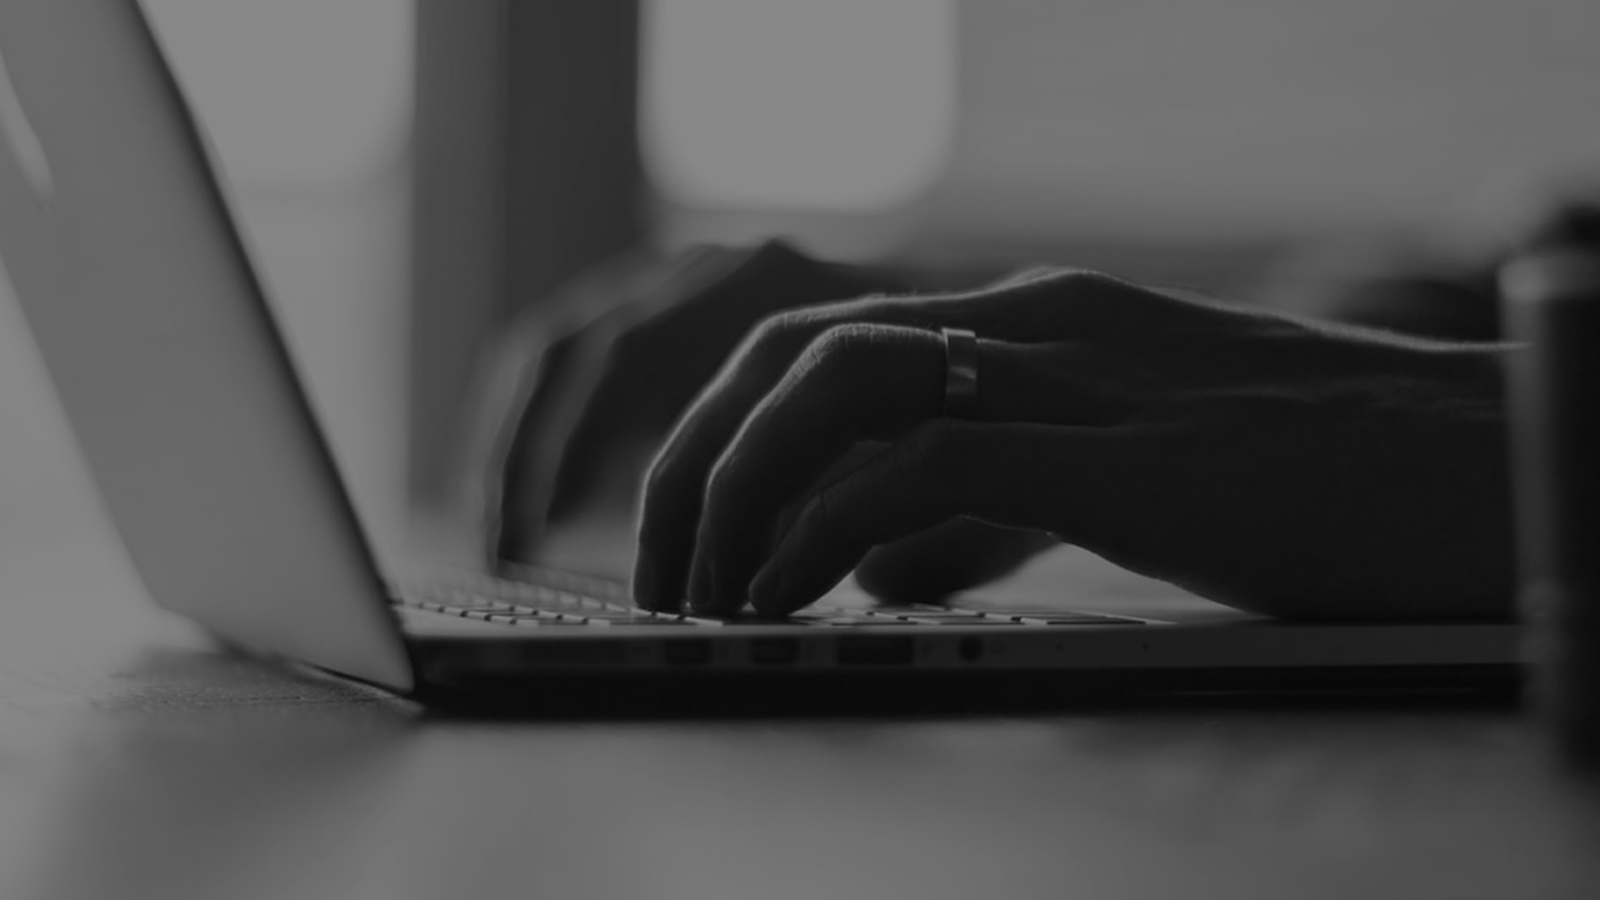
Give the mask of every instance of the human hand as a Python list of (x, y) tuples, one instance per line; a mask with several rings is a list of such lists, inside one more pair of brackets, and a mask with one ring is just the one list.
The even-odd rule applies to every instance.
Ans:
[[(875, 546), (963, 517), (1056, 537), (1131, 569), (1238, 607), (1289, 616), (1429, 616), (1504, 614), (1512, 590), (1499, 345), (1446, 344), (1342, 327), (1148, 289), (1099, 274), (1063, 272), (958, 295), (877, 297), (770, 316), (751, 333), (678, 424), (647, 477), (633, 590), (643, 606), (733, 612), (749, 602), (762, 614), (785, 614), (808, 604), (842, 578)], [(980, 334), (979, 409), (973, 422), (941, 417), (946, 360), (939, 327), (969, 328)], [(883, 448), (842, 473), (840, 461), (869, 441)]]
[(905, 287), (900, 281), (866, 270), (816, 261), (777, 241), (750, 248), (705, 247), (665, 265), (602, 272), (578, 284), (563, 300), (586, 317), (556, 333), (528, 336), (506, 351), (524, 371), (516, 395), (496, 400), (491, 427), (499, 432), (498, 447), (480, 462), (491, 483), (484, 501), (491, 560), (530, 558), (546, 526), (607, 501), (626, 508), (654, 449), (689, 403), (752, 324), (780, 310)]

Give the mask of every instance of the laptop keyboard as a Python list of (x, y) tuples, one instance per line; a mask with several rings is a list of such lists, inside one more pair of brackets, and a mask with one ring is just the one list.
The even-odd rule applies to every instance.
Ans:
[(865, 608), (819, 603), (786, 618), (760, 618), (747, 614), (728, 616), (650, 612), (630, 604), (625, 584), (572, 573), (518, 566), (514, 580), (462, 572), (423, 582), (398, 584), (395, 603), (423, 610), (519, 628), (644, 626), (688, 628), (714, 628), (736, 623), (801, 627), (942, 626), (1017, 626), (1144, 625), (1144, 619), (1043, 607), (1019, 609), (968, 609), (929, 604), (911, 604)]

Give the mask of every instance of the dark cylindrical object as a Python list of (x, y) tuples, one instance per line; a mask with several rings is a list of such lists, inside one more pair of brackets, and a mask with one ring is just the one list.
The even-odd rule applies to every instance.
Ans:
[(1501, 272), (1504, 325), (1508, 339), (1525, 345), (1513, 355), (1509, 378), (1519, 563), (1519, 603), (1527, 630), (1533, 704), (1570, 760), (1600, 764), (1600, 550), (1600, 313), (1600, 254), (1593, 249), (1551, 248), (1534, 251), (1510, 262)]

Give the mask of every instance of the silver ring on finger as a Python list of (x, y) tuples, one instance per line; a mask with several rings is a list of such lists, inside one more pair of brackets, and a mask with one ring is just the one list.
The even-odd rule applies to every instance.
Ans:
[(947, 418), (975, 420), (979, 413), (978, 395), (978, 338), (972, 330), (946, 327), (939, 329), (944, 342), (946, 369), (943, 415)]

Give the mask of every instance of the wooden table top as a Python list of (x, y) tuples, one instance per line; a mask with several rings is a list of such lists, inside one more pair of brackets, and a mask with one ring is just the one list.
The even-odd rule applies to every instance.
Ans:
[(55, 535), (44, 527), (13, 533), (0, 558), (0, 898), (33, 898), (790, 897), (1378, 897), (1523, 898), (1600, 897), (1600, 803), (1588, 787), (1549, 764), (1535, 731), (1511, 708), (1381, 704), (1329, 707), (1199, 704), (1022, 715), (585, 722), (448, 719), (366, 689), (298, 674), (224, 652), (183, 622), (151, 608), (108, 535)]

